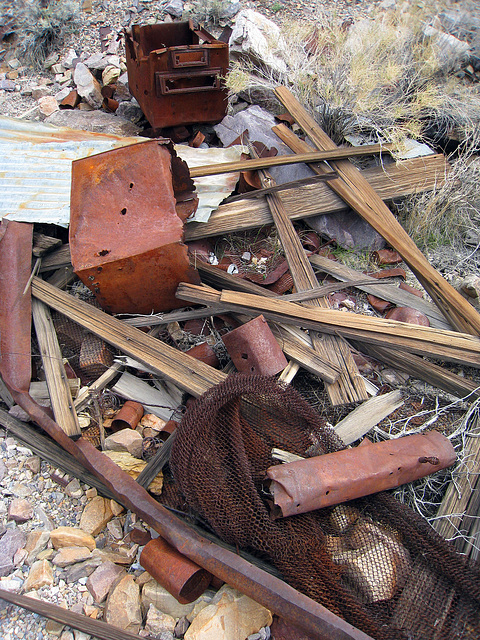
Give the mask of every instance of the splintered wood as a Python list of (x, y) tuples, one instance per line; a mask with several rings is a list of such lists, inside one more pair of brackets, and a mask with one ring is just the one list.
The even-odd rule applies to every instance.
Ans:
[[(460, 331), (474, 335), (480, 335), (480, 316), (475, 310), (432, 266), (418, 248), (376, 192), (358, 170), (347, 160), (331, 162), (331, 166), (340, 176), (327, 182), (327, 188), (331, 188), (348, 204), (378, 231), (401, 255), (442, 312), (452, 325)], [(278, 87), (275, 92), (278, 98), (319, 150), (332, 150), (337, 147), (334, 143), (285, 87)], [(307, 145), (283, 126), (274, 128), (281, 138), (294, 152), (303, 152)], [(326, 169), (312, 164), (313, 170), (323, 173)]]
[[(330, 402), (335, 406), (364, 400), (368, 398), (365, 384), (353, 359), (349, 346), (343, 338), (326, 334), (322, 335), (314, 331), (310, 335), (314, 348), (326, 359), (330, 359), (340, 370), (340, 374), (335, 382), (326, 384), (326, 388)], [(284, 250), (285, 255), (295, 287), (300, 292), (318, 287), (318, 281), (311, 265), (306, 255), (299, 237), (277, 193), (270, 193), (265, 196), (268, 204)], [(313, 307), (330, 308), (326, 298), (322, 297), (304, 303)], [(273, 179), (265, 172), (259, 172), (263, 187), (275, 186)]]

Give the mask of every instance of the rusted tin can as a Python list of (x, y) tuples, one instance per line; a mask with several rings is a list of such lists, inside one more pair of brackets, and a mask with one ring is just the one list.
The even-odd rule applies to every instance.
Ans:
[(175, 431), (178, 426), (178, 422), (174, 420), (169, 420), (159, 432), (157, 436), (160, 440), (165, 441), (168, 439), (171, 434)]
[(201, 361), (215, 368), (219, 368), (219, 361), (215, 353), (212, 348), (207, 342), (203, 342), (193, 347), (187, 351), (188, 354)]
[(143, 417), (144, 411), (142, 404), (132, 401), (126, 401), (112, 422), (111, 427), (113, 431), (117, 431), (128, 428), (135, 429), (142, 417)]
[(222, 336), (224, 344), (238, 371), (243, 373), (256, 374), (267, 376), (275, 375), (285, 368), (287, 361), (265, 318), (261, 315), (258, 317)]
[(205, 590), (209, 586), (212, 576), (211, 574), (181, 554), (163, 539), (159, 537), (146, 544), (140, 556), (140, 564), (162, 586), (182, 604), (188, 604), (197, 599)]

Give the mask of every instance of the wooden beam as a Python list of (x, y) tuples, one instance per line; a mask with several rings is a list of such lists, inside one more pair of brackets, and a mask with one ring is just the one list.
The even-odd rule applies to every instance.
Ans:
[(332, 150), (315, 152), (311, 150), (302, 154), (284, 155), (246, 160), (195, 167), (190, 168), (190, 177), (195, 178), (242, 171), (249, 171), (293, 164), (315, 162), (356, 157), (391, 151), (395, 146), (391, 144), (374, 144), (370, 145), (364, 145), (357, 147), (337, 147)]
[[(339, 178), (328, 181), (327, 186), (335, 191), (348, 204), (378, 231), (401, 255), (447, 319), (457, 330), (474, 335), (480, 335), (480, 315), (432, 266), (418, 248), (379, 196), (357, 169), (347, 160), (332, 162), (332, 168), (338, 172)], [(334, 143), (300, 104), (286, 87), (278, 87), (275, 92), (277, 97), (312, 141), (318, 149), (331, 150), (337, 147)], [(302, 152), (304, 143), (284, 126), (274, 128), (280, 138), (294, 151)], [(325, 168), (315, 167), (316, 172), (323, 173)]]
[(353, 342), (359, 351), (377, 359), (412, 376), (459, 398), (464, 398), (470, 395), (474, 398), (480, 397), (480, 384), (456, 374), (414, 354), (385, 346)]
[[(329, 399), (333, 406), (341, 405), (364, 400), (368, 398), (365, 384), (352, 357), (350, 347), (342, 337), (333, 335), (321, 334), (313, 331), (310, 335), (314, 349), (326, 360), (330, 359), (340, 370), (340, 374), (334, 382), (326, 383), (326, 388)], [(270, 193), (265, 196), (273, 218), (285, 255), (294, 284), (298, 291), (310, 290), (318, 287), (318, 282), (313, 269), (306, 255), (299, 237), (285, 209), (278, 193)], [(319, 297), (305, 302), (309, 306), (323, 308), (329, 308), (329, 304), (325, 297)], [(273, 178), (264, 171), (259, 171), (260, 179), (264, 188), (275, 186)]]
[(340, 263), (318, 255), (310, 255), (309, 259), (312, 265), (325, 273), (343, 281), (356, 278), (365, 278), (366, 283), (354, 285), (365, 292), (386, 300), (400, 306), (406, 306), (414, 308), (423, 313), (427, 316), (430, 322), (431, 327), (449, 330), (453, 328), (436, 306), (429, 302), (407, 291), (401, 289), (395, 285), (389, 284), (382, 280), (366, 276), (360, 272), (346, 266)]
[(38, 300), (32, 300), (32, 311), (36, 334), (38, 343), (55, 420), (68, 436), (78, 436), (82, 433), (74, 405), (63, 361), (62, 353), (60, 348), (50, 312), (46, 305)]
[(60, 312), (128, 355), (151, 368), (160, 375), (170, 380), (193, 396), (198, 397), (211, 387), (225, 380), (226, 375), (186, 354), (167, 345), (162, 342), (86, 303), (60, 290), (35, 277), (32, 283), (32, 295), (46, 304)]
[(107, 384), (108, 384), (123, 370), (124, 366), (122, 363), (115, 363), (107, 369), (101, 376), (87, 387), (83, 388), (74, 402), (75, 409), (79, 412), (83, 410), (90, 402), (94, 396), (104, 389)]
[[(284, 323), (338, 335), (342, 335), (346, 338), (383, 346), (387, 344), (393, 347), (433, 358), (471, 365), (480, 369), (480, 339), (471, 335), (403, 323), (388, 319), (374, 318), (352, 313), (316, 308), (307, 308), (300, 304), (285, 302), (280, 299), (272, 299), (244, 293), (240, 294), (232, 291), (223, 291), (220, 296), (220, 302), (235, 311), (261, 313), (267, 318)], [(204, 298), (204, 288), (182, 282), (177, 291), (177, 297), (192, 302), (197, 302), (199, 297)]]
[[(362, 170), (361, 174), (384, 200), (403, 197), (431, 189), (442, 185), (448, 170), (448, 164), (443, 154), (409, 160), (399, 163), (385, 163), (383, 166)], [(207, 223), (188, 223), (185, 228), (185, 237), (187, 241), (250, 229), (272, 224), (273, 220), (264, 198), (246, 199), (220, 205), (212, 214)], [(300, 188), (290, 188), (281, 192), (281, 198), (291, 219), (302, 219), (320, 214), (348, 211), (350, 207), (324, 183), (304, 185)]]

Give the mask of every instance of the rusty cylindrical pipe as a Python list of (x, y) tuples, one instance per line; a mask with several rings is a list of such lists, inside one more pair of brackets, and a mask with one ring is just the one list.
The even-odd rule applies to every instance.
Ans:
[(140, 565), (161, 585), (182, 604), (188, 604), (194, 601), (203, 593), (210, 583), (212, 578), (211, 574), (180, 553), (159, 536), (146, 544), (140, 556)]
[(272, 482), (271, 487), (275, 505), (274, 510), (276, 514), (279, 507), (282, 517), (290, 516), (342, 503), (350, 500), (396, 487), (423, 477), (452, 465), (456, 458), (456, 454), (450, 440), (436, 430), (427, 433), (417, 434), (343, 450), (272, 467), (267, 470), (267, 476)]
[(142, 404), (134, 401), (127, 400), (112, 421), (111, 425), (112, 431), (117, 431), (128, 428), (135, 429), (144, 414), (144, 409)]

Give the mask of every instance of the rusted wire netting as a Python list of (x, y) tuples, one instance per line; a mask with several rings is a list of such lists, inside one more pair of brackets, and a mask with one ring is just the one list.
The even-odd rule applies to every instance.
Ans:
[(272, 448), (276, 447), (302, 456), (319, 455), (344, 447), (332, 429), (326, 428), (318, 413), (291, 387), (280, 387), (275, 380), (258, 376), (231, 375), (225, 382), (211, 389), (188, 409), (178, 429), (170, 463), (175, 480), (187, 503), (225, 541), (269, 561), (279, 569), (287, 582), (376, 639), (417, 640), (478, 639), (480, 635), (480, 572), (478, 566), (469, 564), (418, 515), (385, 493), (305, 514), (274, 520), (269, 509), (270, 494), (265, 483), (266, 468), (277, 463), (271, 456)]

